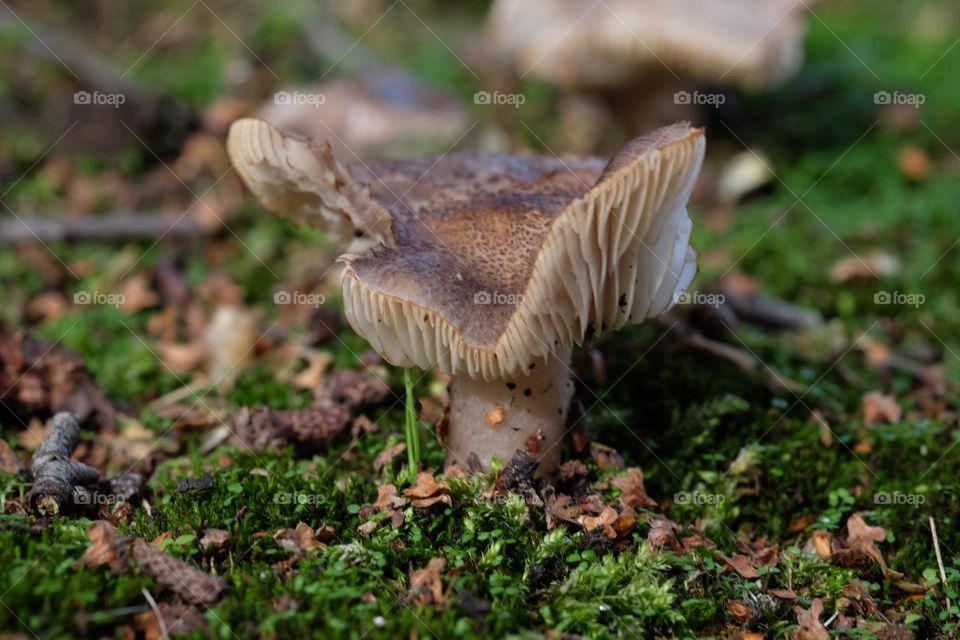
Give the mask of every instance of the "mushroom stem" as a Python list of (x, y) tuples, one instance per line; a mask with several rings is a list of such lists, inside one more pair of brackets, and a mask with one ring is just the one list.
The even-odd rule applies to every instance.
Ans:
[(665, 69), (658, 71), (651, 70), (644, 75), (640, 81), (623, 88), (608, 91), (608, 100), (613, 110), (625, 125), (628, 131), (637, 135), (662, 125), (685, 119), (693, 121), (701, 119), (698, 105), (693, 102), (696, 98), (695, 84), (677, 77)]
[(465, 375), (454, 376), (450, 389), (449, 438), (447, 450), (447, 465), (458, 463), (469, 469), (478, 463), (487, 472), (494, 457), (508, 463), (518, 450), (527, 452), (539, 458), (541, 472), (549, 474), (560, 464), (561, 448), (573, 386), (569, 364), (570, 352), (568, 350), (531, 365), (528, 375), (491, 381), (470, 378)]

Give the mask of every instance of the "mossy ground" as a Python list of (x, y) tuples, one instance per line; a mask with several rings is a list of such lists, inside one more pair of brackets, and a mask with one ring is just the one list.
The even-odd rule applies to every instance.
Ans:
[[(210, 637), (342, 637), (539, 637), (550, 629), (593, 637), (724, 636), (734, 627), (725, 606), (780, 587), (800, 593), (800, 606), (819, 596), (830, 605), (853, 578), (864, 580), (886, 616), (926, 636), (955, 629), (960, 581), (960, 454), (956, 396), (950, 396), (940, 419), (914, 413), (912, 374), (878, 372), (853, 343), (863, 334), (905, 352), (933, 349), (950, 381), (960, 377), (960, 276), (957, 214), (960, 84), (955, 81), (960, 47), (950, 49), (960, 14), (949, 2), (823, 4), (809, 20), (808, 63), (800, 76), (775, 93), (740, 97), (728, 129), (722, 112), (711, 122), (710, 139), (737, 148), (739, 138), (768, 152), (778, 177), (769, 189), (742, 206), (722, 229), (704, 222), (709, 212), (695, 210), (695, 244), (705, 258), (695, 287), (706, 288), (732, 265), (758, 279), (767, 292), (824, 314), (828, 328), (809, 333), (768, 333), (746, 327), (738, 335), (748, 350), (808, 391), (775, 393), (735, 367), (671, 348), (661, 328), (643, 326), (601, 338), (596, 345), (606, 356), (606, 383), (587, 374), (579, 391), (593, 435), (645, 472), (648, 494), (663, 502), (684, 491), (724, 496), (713, 505), (672, 504), (666, 514), (681, 525), (699, 525), (725, 551), (735, 550), (737, 537), (768, 536), (786, 549), (781, 564), (748, 581), (724, 569), (707, 550), (681, 556), (645, 545), (646, 525), (619, 554), (593, 548), (588, 536), (561, 528), (547, 532), (541, 513), (526, 519), (520, 497), (493, 504), (480, 498), (483, 482), (453, 482), (453, 506), (423, 514), (410, 509), (402, 528), (381, 527), (368, 538), (357, 533), (358, 510), (377, 496), (371, 465), (377, 453), (403, 438), (403, 403), (375, 417), (381, 429), (350, 448), (344, 439), (325, 455), (302, 461), (291, 454), (219, 449), (204, 457), (194, 441), (186, 454), (163, 462), (152, 482), (152, 517), (140, 509), (125, 530), (147, 539), (170, 532), (167, 551), (226, 577), (232, 590), (205, 615)], [(141, 591), (151, 580), (78, 565), (87, 545), (86, 520), (59, 519), (38, 528), (25, 517), (0, 516), (0, 631), (46, 638), (113, 635), (146, 605)], [(108, 396), (160, 434), (170, 422), (139, 410), (145, 402), (181, 386), (142, 342), (147, 316), (90, 305), (32, 329), (37, 335), (61, 342), (81, 354)], [(296, 268), (284, 246), (312, 246), (316, 240), (252, 207), (233, 227), (269, 268), (236, 243), (222, 265), (245, 291), (246, 302), (272, 315), (271, 289)], [(811, 559), (797, 548), (815, 528), (836, 531), (858, 511), (888, 532), (881, 546), (890, 567), (937, 588), (910, 600), (874, 570), (849, 569)], [(473, 91), (470, 74), (410, 15), (399, 8), (371, 38), (373, 46), (469, 99)], [(224, 36), (179, 54), (150, 56), (134, 74), (199, 105), (218, 97), (230, 39)], [(300, 35), (299, 3), (277, 3), (245, 27), (258, 51), (279, 71), (303, 79), (324, 71), (289, 48)], [(272, 378), (270, 367), (255, 365), (219, 403), (224, 406), (302, 407), (304, 394)], [(271, 567), (288, 555), (266, 534), (301, 522), (334, 527), (338, 539), (283, 577)], [(882, 280), (830, 281), (829, 265), (876, 249), (899, 255), (903, 268)], [(879, 124), (875, 91), (901, 91), (925, 95), (920, 124), (904, 135)], [(409, 574), (437, 555), (446, 558), (447, 606), (418, 607), (405, 599)], [(0, 251), (0, 300), (29, 301), (47, 286), (33, 265)], [(874, 388), (895, 395), (903, 405), (905, 418), (891, 426), (864, 426), (860, 398)], [(550, 138), (556, 94), (540, 83), (528, 83), (521, 118)], [(914, 185), (897, 171), (896, 155), (906, 142), (924, 148), (935, 166), (923, 183)], [(54, 244), (51, 249), (66, 261), (90, 260), (101, 275), (117, 259), (115, 246)], [(4, 198), (9, 202), (56, 203), (41, 177), (29, 174)], [(770, 637), (788, 637), (796, 620), (789, 605), (779, 605), (758, 626)], [(177, 479), (215, 470), (214, 489), (203, 496), (173, 492)], [(229, 555), (209, 555), (196, 542), (207, 526), (230, 531)], [(345, 329), (335, 344), (337, 365), (355, 367), (363, 343)], [(875, 305), (878, 290), (923, 294), (921, 306)], [(429, 4), (438, 33), (462, 27), (465, 17)], [(196, 283), (210, 271), (200, 240), (184, 271)], [(22, 498), (30, 485), (11, 474), (0, 478), (3, 500)], [(936, 518), (948, 584), (940, 584), (928, 520)], [(876, 504), (878, 492), (924, 496), (922, 505)], [(428, 437), (423, 460), (437, 469), (444, 458), (439, 445)], [(810, 410), (821, 412), (832, 432), (830, 445)], [(279, 492), (310, 497), (301, 504), (281, 504)], [(2, 437), (16, 446), (19, 428), (5, 423)], [(83, 280), (65, 284), (67, 293), (98, 287)], [(143, 151), (126, 164), (133, 170), (153, 160)], [(611, 475), (586, 459), (593, 481)], [(805, 530), (787, 533), (791, 523), (813, 516)], [(144, 269), (163, 251), (162, 244), (145, 253)], [(36, 144), (24, 138), (17, 148), (28, 158)], [(295, 611), (275, 605), (285, 595), (297, 601)], [(27, 36), (6, 27), (4, 42)], [(401, 376), (394, 371), (394, 392), (402, 396)], [(429, 376), (418, 384), (418, 394), (428, 394)]]

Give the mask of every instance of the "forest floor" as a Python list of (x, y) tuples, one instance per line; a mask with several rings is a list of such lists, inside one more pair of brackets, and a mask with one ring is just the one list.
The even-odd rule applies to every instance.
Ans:
[[(335, 60), (305, 61), (302, 3), (277, 3), (255, 10), (243, 3), (138, 3), (98, 23), (59, 4), (41, 2), (29, 12), (98, 42), (119, 42), (111, 56), (141, 85), (158, 88), (205, 116), (208, 127), (167, 151), (136, 127), (85, 121), (79, 149), (55, 144), (73, 118), (60, 104), (75, 88), (56, 60), (36, 61), (25, 46), (32, 34), (16, 21), (1, 24), (3, 129), (0, 135), (3, 214), (192, 211), (199, 228), (155, 240), (26, 241), (0, 247), (0, 383), (0, 544), (0, 635), (13, 638), (156, 637), (167, 631), (202, 637), (805, 637), (953, 637), (960, 619), (960, 413), (960, 276), (957, 214), (960, 136), (956, 6), (946, 3), (824, 3), (809, 16), (805, 68), (782, 88), (756, 95), (736, 94), (704, 118), (709, 140), (706, 185), (738, 151), (763, 151), (775, 175), (764, 188), (735, 204), (721, 204), (703, 189), (690, 204), (702, 269), (692, 288), (707, 304), (682, 304), (658, 321), (600, 337), (573, 355), (582, 421), (565, 450), (562, 480), (549, 490), (516, 458), (497, 476), (443, 475), (443, 450), (434, 434), (446, 395), (445, 378), (432, 371), (414, 372), (426, 475), (416, 478), (406, 469), (404, 373), (382, 362), (342, 319), (331, 245), (317, 234), (268, 216), (228, 170), (217, 125), (234, 106), (229, 78), (238, 57), (254, 68), (251, 93), (282, 78), (305, 80), (320, 76)], [(448, 49), (483, 17), (482, 2), (461, 15), (427, 2), (417, 14), (400, 5), (364, 38), (362, 46), (464, 99), (475, 125), (460, 147), (502, 138), (513, 148), (562, 149), (565, 142), (557, 90), (532, 79), (518, 85), (526, 101), (517, 111), (472, 104), (478, 80)], [(141, 495), (127, 503), (106, 496), (76, 513), (46, 519), (28, 513), (29, 459), (48, 429), (52, 407), (65, 398), (85, 411), (78, 457), (110, 477), (133, 470), (146, 478)], [(787, 305), (788, 326), (773, 329), (709, 304), (722, 298), (747, 299), (756, 291)], [(327, 430), (306, 443), (288, 423), (320, 403), (339, 407)], [(283, 291), (323, 296), (322, 304), (276, 305)], [(923, 97), (920, 106), (878, 104), (877, 92)], [(139, 63), (136, 55), (187, 10), (184, 21)], [(615, 125), (594, 149), (607, 154), (623, 140)], [(145, 25), (121, 40), (128, 24)]]

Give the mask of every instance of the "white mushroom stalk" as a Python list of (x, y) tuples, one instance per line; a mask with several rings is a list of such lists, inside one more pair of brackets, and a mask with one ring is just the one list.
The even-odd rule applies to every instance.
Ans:
[[(452, 375), (448, 460), (488, 469), (492, 458), (508, 460), (521, 449), (541, 458), (541, 467), (547, 474), (558, 465), (572, 386), (568, 364), (570, 349), (595, 333), (642, 321), (667, 310), (696, 274), (696, 257), (689, 245), (691, 223), (686, 207), (704, 155), (704, 133), (684, 123), (666, 127), (630, 142), (612, 160), (459, 152), (444, 156), (343, 166), (334, 160), (328, 148), (286, 138), (264, 123), (239, 123), (233, 128), (245, 136), (257, 131), (265, 140), (249, 142), (242, 148), (269, 146), (275, 153), (256, 153), (257, 162), (240, 173), (248, 183), (266, 175), (276, 195), (270, 202), (294, 202), (301, 210), (298, 219), (350, 221), (357, 227), (376, 230), (384, 245), (359, 255), (342, 255), (344, 309), (348, 323), (388, 361), (399, 366), (438, 367)], [(296, 150), (294, 166), (278, 150)], [(292, 199), (284, 188), (309, 196)], [(265, 187), (254, 182), (250, 189), (261, 195)], [(283, 187), (283, 172), (295, 172)], [(390, 220), (387, 228), (375, 214)]]

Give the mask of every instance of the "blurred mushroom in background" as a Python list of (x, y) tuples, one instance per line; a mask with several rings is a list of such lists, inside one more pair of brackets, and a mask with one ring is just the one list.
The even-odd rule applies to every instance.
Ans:
[(385, 156), (392, 157), (406, 157), (445, 150), (467, 130), (469, 123), (468, 114), (460, 102), (449, 94), (433, 88), (407, 72), (389, 69), (363, 71), (311, 86), (291, 87), (279, 90), (259, 109), (256, 115), (282, 131), (306, 137), (327, 140), (336, 154), (351, 160)]
[(755, 90), (781, 83), (797, 71), (802, 63), (806, 4), (793, 0), (495, 0), (487, 25), (492, 50), (510, 59), (517, 77), (537, 76), (568, 90), (598, 91), (606, 95), (631, 131), (636, 132), (683, 118), (694, 118), (696, 107), (717, 106), (725, 98), (722, 94), (697, 92), (697, 87), (730, 85)]

